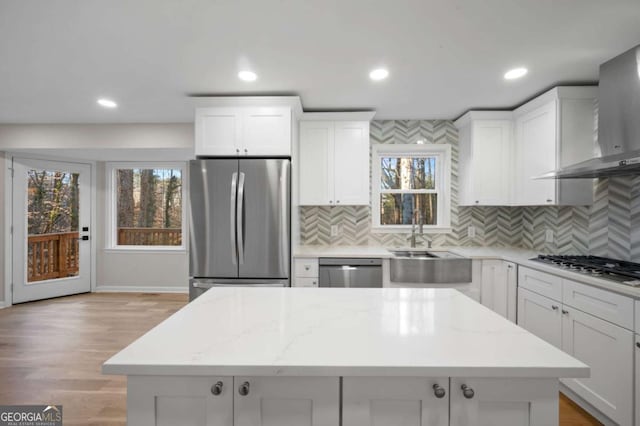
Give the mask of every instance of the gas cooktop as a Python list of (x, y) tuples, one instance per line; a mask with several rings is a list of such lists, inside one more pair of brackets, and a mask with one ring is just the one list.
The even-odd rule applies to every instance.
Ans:
[(575, 272), (594, 277), (610, 280), (623, 284), (636, 287), (640, 286), (640, 263), (636, 263), (596, 256), (568, 255), (540, 255), (532, 260), (537, 261)]

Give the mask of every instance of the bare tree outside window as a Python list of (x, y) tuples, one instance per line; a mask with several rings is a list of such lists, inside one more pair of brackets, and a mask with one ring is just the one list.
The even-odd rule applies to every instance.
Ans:
[(182, 246), (182, 171), (178, 169), (163, 168), (155, 169), (132, 168), (115, 170), (117, 214), (117, 245), (156, 246)]

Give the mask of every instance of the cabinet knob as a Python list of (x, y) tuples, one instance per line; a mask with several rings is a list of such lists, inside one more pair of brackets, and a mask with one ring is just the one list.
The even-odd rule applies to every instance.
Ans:
[(336, 203), (340, 203), (340, 200), (337, 200)]
[(569, 314), (569, 311), (564, 309), (562, 309), (562, 314)]
[(305, 267), (304, 267), (306, 271), (309, 271), (310, 270), (310, 266), (309, 265), (305, 265)]
[(475, 203), (478, 204), (479, 204), (479, 200), (476, 200)]
[(556, 305), (552, 305), (551, 308), (555, 311), (556, 311), (560, 308)]
[(639, 349), (640, 347), (640, 342), (636, 342), (636, 345)]
[(223, 386), (223, 382), (221, 381), (216, 382), (211, 388), (211, 393), (216, 396), (221, 394), (222, 392)]
[(244, 151), (245, 155), (248, 154), (248, 151), (245, 147)]
[(434, 384), (433, 387), (435, 397), (439, 399), (444, 398), (446, 395), (446, 390), (438, 384)]
[(474, 397), (475, 393), (473, 389), (467, 385), (465, 384), (464, 383), (461, 387), (463, 394), (464, 397), (468, 399), (472, 399)]
[(329, 200), (329, 203), (331, 204), (334, 202), (331, 200)]
[(249, 394), (250, 386), (249, 382), (244, 382), (238, 389), (239, 394), (242, 396), (246, 396)]
[(236, 153), (240, 154), (238, 153), (240, 153), (240, 149), (236, 149)]

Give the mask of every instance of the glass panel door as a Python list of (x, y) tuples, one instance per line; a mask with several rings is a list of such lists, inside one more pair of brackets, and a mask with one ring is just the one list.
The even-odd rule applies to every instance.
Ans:
[(14, 231), (12, 240), (13, 252), (13, 303), (17, 303), (90, 291), (90, 261), (91, 249), (89, 237), (90, 211), (90, 165), (73, 163), (14, 158), (12, 222)]

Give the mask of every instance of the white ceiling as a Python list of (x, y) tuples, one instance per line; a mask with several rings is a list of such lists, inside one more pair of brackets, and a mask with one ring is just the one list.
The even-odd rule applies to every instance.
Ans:
[[(557, 83), (597, 82), (598, 64), (640, 43), (640, 0), (627, 0), (211, 0), (92, 0), (20, 1), (0, 0), (0, 122), (192, 122), (194, 101), (188, 94), (295, 94), (301, 96), (305, 110), (340, 109), (376, 109), (376, 119), (455, 118), (469, 108), (509, 108)], [(501, 78), (506, 69), (525, 65), (531, 72), (523, 80), (507, 82)], [(376, 84), (367, 78), (369, 70), (381, 64), (389, 68), (390, 78)], [(250, 84), (237, 80), (238, 69), (249, 67), (257, 72), (260, 80)], [(116, 110), (104, 110), (94, 103), (99, 96), (113, 97), (121, 106)]]

